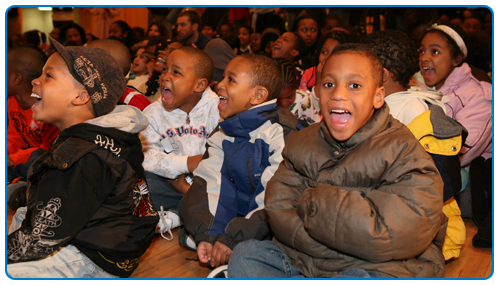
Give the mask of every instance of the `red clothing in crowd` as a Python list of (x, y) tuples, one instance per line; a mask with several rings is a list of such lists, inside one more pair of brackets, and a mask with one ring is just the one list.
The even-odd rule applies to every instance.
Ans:
[(8, 124), (7, 131), (7, 155), (14, 161), (15, 165), (27, 162), (30, 156), (33, 151), (40, 148), (48, 150), (59, 133), (59, 130), (51, 124), (46, 124), (32, 119), (32, 109), (22, 110), (14, 96), (10, 96), (7, 101)]
[(144, 95), (133, 87), (127, 86), (126, 90), (124, 94), (119, 100), (119, 102), (136, 107), (141, 111), (150, 104), (151, 104), (150, 100)]

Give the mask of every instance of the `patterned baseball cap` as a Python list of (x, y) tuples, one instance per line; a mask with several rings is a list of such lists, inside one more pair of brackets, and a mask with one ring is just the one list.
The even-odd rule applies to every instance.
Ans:
[(124, 93), (126, 89), (126, 83), (123, 75), (123, 71), (115, 59), (107, 52), (99, 48), (93, 48), (81, 46), (64, 46), (54, 39), (50, 37), (51, 41), (66, 63), (73, 77), (84, 86), (89, 93), (96, 117), (104, 115), (112, 111), (116, 106), (120, 98)]

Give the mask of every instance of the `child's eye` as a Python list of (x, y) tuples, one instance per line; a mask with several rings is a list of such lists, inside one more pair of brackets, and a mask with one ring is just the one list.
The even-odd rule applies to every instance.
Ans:
[(423, 49), (419, 49), (417, 50), (418, 54), (423, 54), (424, 52), (424, 50)]
[(432, 49), (432, 53), (434, 54), (438, 54), (441, 52), (439, 51), (434, 49), (433, 51)]
[(332, 82), (327, 82), (322, 85), (327, 88), (331, 88), (335, 86), (334, 85)]
[(361, 87), (361, 85), (357, 83), (351, 83), (349, 86), (350, 88), (357, 89)]

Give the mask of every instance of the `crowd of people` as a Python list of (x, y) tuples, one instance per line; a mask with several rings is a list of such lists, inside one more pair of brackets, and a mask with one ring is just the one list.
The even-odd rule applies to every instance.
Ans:
[(172, 229), (180, 227), (179, 244), (198, 253), (199, 261), (215, 268), (208, 277), (254, 278), (292, 278), (315, 277), (360, 278), (419, 278), (444, 277), (444, 261), (459, 256), (466, 237), (462, 217), (472, 218), (479, 229), (472, 242), (478, 247), (491, 247), (492, 179), (492, 12), (486, 8), (419, 7), (415, 8), (233, 7), (149, 7), (148, 30), (131, 26), (121, 19), (110, 23), (102, 39), (85, 31), (78, 23), (70, 22), (54, 28), (49, 36), (35, 29), (7, 39), (7, 205), (16, 211), (7, 238), (7, 272), (14, 278), (92, 277), (97, 278), (129, 277), (156, 235), (172, 241)]

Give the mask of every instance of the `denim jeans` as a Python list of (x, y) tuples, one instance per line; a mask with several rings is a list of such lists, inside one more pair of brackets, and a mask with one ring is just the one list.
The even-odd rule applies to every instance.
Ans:
[[(249, 240), (240, 243), (235, 247), (231, 256), (228, 266), (228, 278), (304, 278), (305, 276), (300, 273), (299, 269), (292, 265), (290, 258), (272, 241), (268, 240), (263, 241), (253, 240)], [(330, 278), (389, 278), (385, 275), (377, 272), (368, 272), (363, 269), (356, 268), (344, 271), (339, 275), (335, 275)]]
[[(12, 278), (118, 278), (106, 272), (92, 262), (88, 257), (83, 254), (74, 246), (70, 244), (65, 246), (43, 259), (34, 261), (16, 263), (7, 265), (7, 273)], [(11, 226), (9, 229), (9, 234), (16, 230), (21, 226), (26, 214), (26, 207), (19, 207), (13, 218)]]
[(177, 210), (179, 204), (184, 195), (180, 193), (174, 188), (171, 185), (165, 178), (151, 172), (146, 171), (145, 176), (149, 189), (150, 195), (152, 202), (158, 211), (161, 205), (165, 210), (173, 209)]

